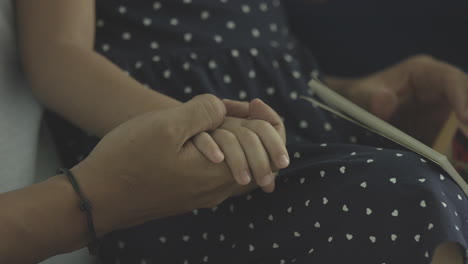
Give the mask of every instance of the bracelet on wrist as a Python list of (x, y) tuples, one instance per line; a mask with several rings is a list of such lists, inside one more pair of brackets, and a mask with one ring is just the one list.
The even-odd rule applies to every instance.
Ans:
[(93, 208), (90, 200), (85, 197), (75, 177), (71, 171), (65, 168), (59, 168), (57, 172), (65, 174), (68, 179), (79, 197), (80, 200), (79, 209), (86, 214), (87, 223), (91, 239), (91, 241), (88, 245), (88, 249), (91, 255), (98, 255), (100, 245), (100, 241), (97, 237), (94, 225), (92, 210)]

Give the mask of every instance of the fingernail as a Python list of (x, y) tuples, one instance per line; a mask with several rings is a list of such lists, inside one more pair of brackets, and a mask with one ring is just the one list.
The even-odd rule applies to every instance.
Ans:
[(272, 174), (270, 173), (268, 174), (267, 175), (260, 179), (259, 184), (261, 187), (266, 186), (270, 184), (272, 180)]
[(279, 164), (281, 168), (286, 168), (289, 164), (290, 162), (288, 157), (286, 157), (288, 156), (284, 154), (282, 155), (281, 155), (278, 161)]
[(224, 155), (221, 151), (217, 150), (216, 150), (214, 154), (216, 161), (217, 162), (222, 162), (224, 159)]
[(251, 179), (250, 173), (247, 171), (242, 171), (240, 175), (240, 182), (241, 180), (240, 184), (245, 185), (246, 185), (250, 183)]

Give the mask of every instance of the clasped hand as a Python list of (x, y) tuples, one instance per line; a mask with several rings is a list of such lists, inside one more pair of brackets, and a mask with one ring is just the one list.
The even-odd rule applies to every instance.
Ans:
[[(98, 235), (102, 235), (110, 231), (140, 224), (151, 220), (184, 213), (197, 208), (208, 208), (216, 206), (229, 197), (251, 191), (259, 187), (253, 182), (247, 185), (247, 178), (241, 178), (246, 170), (268, 191), (273, 191), (274, 183), (271, 173), (284, 166), (281, 156), (286, 155), (284, 126), (276, 113), (259, 100), (249, 103), (222, 101), (211, 95), (199, 96), (177, 107), (161, 111), (144, 114), (124, 123), (105, 136), (85, 160), (72, 169), (87, 196), (93, 203), (94, 219)], [(221, 159), (214, 154), (222, 150)], [(238, 184), (234, 177), (243, 184)], [(216, 161), (211, 161), (207, 156)], [(265, 176), (269, 178), (267, 182)]]
[(193, 141), (196, 147), (209, 158), (212, 162), (217, 163), (224, 161), (228, 164), (232, 174), (238, 183), (242, 185), (246, 185), (250, 183), (252, 178), (254, 178), (258, 186), (262, 187), (265, 192), (272, 192), (274, 189), (274, 180), (277, 171), (289, 165), (289, 156), (285, 146), (286, 141), (285, 136), (285, 129), (282, 121), (278, 114), (271, 108), (259, 99), (256, 99), (249, 103), (228, 100), (224, 100), (228, 116), (220, 126), (211, 132), (204, 132), (194, 137)]

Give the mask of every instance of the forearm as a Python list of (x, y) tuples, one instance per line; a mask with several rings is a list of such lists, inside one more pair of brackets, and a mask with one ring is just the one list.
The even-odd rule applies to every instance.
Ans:
[(89, 240), (89, 233), (86, 223), (85, 214), (78, 209), (79, 200), (77, 195), (65, 177), (60, 175), (42, 183), (37, 184), (27, 188), (0, 195), (0, 206), (2, 210), (0, 214), (0, 263), (35, 263), (54, 255), (71, 251), (85, 246)]
[(45, 0), (39, 1), (15, 0), (17, 38), (24, 66), (33, 90), (39, 99), (50, 109), (56, 112), (88, 132), (102, 137), (113, 128), (132, 117), (145, 112), (170, 107), (178, 104), (178, 102), (161, 94), (156, 93), (139, 83), (108, 60), (93, 50), (95, 31), (95, 0), (76, 1), (72, 0)]
[(120, 124), (140, 114), (150, 111), (162, 109), (178, 105), (178, 101), (149, 89), (135, 80), (107, 59), (91, 50), (88, 50), (65, 43), (57, 43), (48, 49), (52, 51), (25, 57), (25, 64), (33, 89), (38, 98), (50, 109), (58, 113), (84, 130), (97, 135), (102, 136)]

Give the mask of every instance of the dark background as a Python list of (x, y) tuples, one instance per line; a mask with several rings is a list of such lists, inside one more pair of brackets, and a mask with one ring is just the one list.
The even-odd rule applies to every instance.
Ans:
[(359, 76), (373, 72), (395, 63), (411, 55), (425, 53), (458, 66), (468, 72), (468, 0), (393, 0), (330, 0), (325, 3), (313, 3), (307, 0), (286, 0), (282, 2), (287, 6), (290, 24), (298, 37), (309, 45), (313, 51), (325, 73), (343, 76)]

